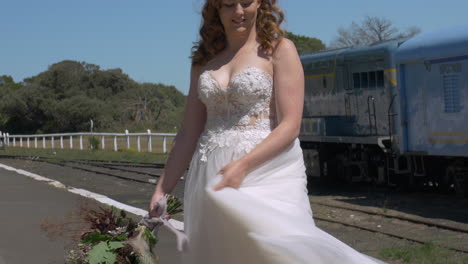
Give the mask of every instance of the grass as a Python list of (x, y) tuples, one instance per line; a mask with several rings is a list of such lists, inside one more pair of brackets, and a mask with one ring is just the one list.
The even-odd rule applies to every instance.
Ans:
[(397, 261), (396, 263), (413, 264), (468, 264), (468, 256), (462, 253), (458, 253), (444, 248), (438, 247), (430, 243), (412, 247), (395, 247), (382, 249), (379, 251), (379, 255), (386, 260), (390, 260)]
[(0, 157), (5, 156), (34, 157), (50, 158), (60, 160), (91, 160), (114, 161), (128, 162), (145, 163), (165, 163), (168, 154), (159, 153), (139, 152), (134, 149), (129, 149), (116, 151), (106, 150), (93, 150), (87, 149), (83, 150), (59, 149), (26, 148), (14, 147), (7, 147), (0, 151)]

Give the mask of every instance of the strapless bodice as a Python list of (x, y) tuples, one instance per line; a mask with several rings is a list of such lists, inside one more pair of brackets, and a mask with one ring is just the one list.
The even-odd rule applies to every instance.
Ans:
[(207, 113), (207, 119), (205, 127), (205, 131), (201, 135), (199, 148), (203, 155), (201, 160), (206, 160), (206, 154), (211, 149), (218, 147), (239, 145), (240, 150), (249, 151), (269, 134), (274, 125), (273, 119), (270, 113), (271, 104), (273, 95), (273, 80), (270, 74), (256, 67), (247, 67), (233, 75), (227, 87), (223, 88), (221, 87), (210, 71), (205, 71), (200, 75), (198, 85), (198, 95), (200, 100), (205, 104)]

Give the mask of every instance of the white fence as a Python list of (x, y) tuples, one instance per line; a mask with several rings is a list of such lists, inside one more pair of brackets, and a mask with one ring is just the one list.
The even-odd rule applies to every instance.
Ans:
[[(85, 145), (87, 145), (86, 149), (93, 147), (89, 140), (91, 138), (97, 138), (99, 141), (99, 148), (103, 150), (112, 146), (113, 151), (117, 151), (120, 149), (128, 149), (136, 147), (139, 153), (143, 150), (151, 152), (160, 145), (162, 153), (167, 153), (167, 149), (168, 139), (172, 141), (176, 134), (170, 133), (153, 133), (149, 130), (145, 133), (129, 133), (127, 129), (124, 133), (99, 133), (83, 132), (71, 133), (49, 134), (21, 135), (9, 135), (9, 133), (2, 133), (0, 130), (0, 139), (3, 139), (3, 144), (8, 147), (15, 147), (61, 149), (76, 149), (83, 150)], [(162, 142), (155, 142), (158, 138)]]

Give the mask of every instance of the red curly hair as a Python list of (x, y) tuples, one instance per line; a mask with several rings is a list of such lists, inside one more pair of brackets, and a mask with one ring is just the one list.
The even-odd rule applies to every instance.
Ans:
[[(212, 59), (226, 47), (226, 40), (224, 28), (219, 17), (218, 10), (221, 6), (221, 0), (206, 0), (202, 10), (202, 25), (199, 32), (200, 34), (200, 39), (192, 48), (192, 53), (191, 57), (192, 61), (192, 65), (202, 66)], [(260, 48), (270, 54), (274, 49), (274, 42), (279, 41), (284, 37), (284, 31), (280, 28), (280, 24), (284, 21), (284, 13), (278, 8), (276, 0), (260, 0), (261, 4), (258, 10), (256, 25), (257, 34), (260, 42)]]

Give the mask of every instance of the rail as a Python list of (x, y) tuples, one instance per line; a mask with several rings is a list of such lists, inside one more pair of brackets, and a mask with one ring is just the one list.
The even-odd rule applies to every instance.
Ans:
[[(117, 151), (120, 149), (131, 149), (133, 144), (139, 152), (145, 150), (152, 153), (154, 148), (161, 145), (162, 153), (167, 153), (167, 149), (168, 139), (172, 139), (177, 135), (173, 133), (153, 133), (148, 129), (146, 133), (130, 133), (126, 129), (124, 133), (107, 133), (85, 132), (67, 133), (45, 134), (17, 135), (11, 135), (8, 133), (2, 133), (0, 130), (0, 143), (7, 147), (15, 147), (38, 148), (40, 147), (39, 141), (42, 141), (41, 147), (44, 149), (74, 149), (75, 147), (81, 150), (90, 148), (99, 148), (105, 150), (109, 143), (109, 138), (111, 141), (112, 150)], [(162, 142), (154, 142), (154, 138), (162, 139)], [(97, 139), (96, 143), (92, 144), (91, 139)], [(84, 141), (87, 137), (88, 142)]]

